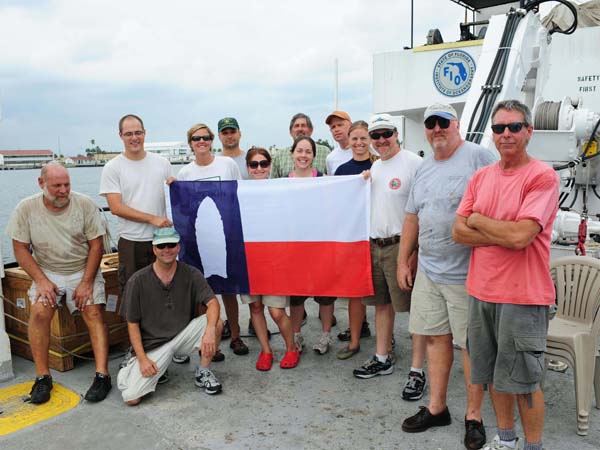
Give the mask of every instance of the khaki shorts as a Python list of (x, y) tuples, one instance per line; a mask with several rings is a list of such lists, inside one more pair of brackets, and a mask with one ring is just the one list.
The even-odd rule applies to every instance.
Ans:
[(362, 298), (363, 304), (368, 306), (392, 304), (395, 312), (408, 312), (410, 309), (411, 293), (402, 291), (398, 285), (397, 280), (397, 260), (399, 249), (399, 243), (394, 244), (381, 247), (371, 241), (370, 246), (374, 295)]
[(469, 310), (468, 347), (471, 363), (471, 376), (473, 384), (493, 384), (495, 390), (501, 393), (512, 394), (530, 394), (537, 390), (543, 374), (549, 315), (549, 306), (492, 303), (480, 300), (471, 296)]
[(469, 300), (465, 285), (450, 285), (435, 283), (422, 271), (418, 270), (416, 276), (412, 293), (409, 323), (409, 331), (416, 334), (434, 336), (452, 334), (454, 340), (461, 348), (466, 349)]
[(255, 295), (241, 294), (240, 296), (243, 304), (249, 304), (261, 301), (265, 306), (275, 308), (287, 308), (290, 304), (290, 300), (288, 296), (262, 295)]
[[(73, 274), (65, 275), (43, 270), (46, 277), (58, 287), (59, 291), (57, 298), (57, 307), (64, 296), (65, 302), (71, 314), (78, 310), (75, 302), (73, 298), (74, 291), (81, 281), (83, 275), (83, 271), (77, 272)], [(93, 299), (88, 299), (86, 303), (90, 305), (95, 304), (106, 304), (106, 300), (104, 283), (104, 279), (99, 268), (94, 279), (93, 290)], [(33, 282), (28, 292), (29, 299), (32, 305), (36, 303), (35, 298), (37, 294), (37, 290), (35, 282)], [(41, 301), (41, 297), (37, 300)]]
[[(314, 301), (320, 305), (326, 306), (334, 304), (337, 297), (331, 297), (323, 296), (325, 297), (318, 296), (313, 297)], [(299, 306), (303, 304), (311, 296), (290, 296), (290, 302), (291, 306)]]

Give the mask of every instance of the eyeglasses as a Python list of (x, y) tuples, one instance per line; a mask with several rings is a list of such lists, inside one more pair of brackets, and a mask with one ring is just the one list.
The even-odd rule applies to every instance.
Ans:
[(267, 168), (269, 167), (271, 163), (267, 160), (263, 160), (259, 161), (250, 161), (248, 164), (248, 166), (252, 169), (256, 169), (260, 166), (262, 168)]
[(389, 130), (384, 131), (381, 133), (373, 132), (369, 134), (371, 138), (371, 139), (376, 140), (380, 139), (382, 137), (386, 139), (390, 138), (394, 135), (394, 130)]
[(146, 132), (142, 130), (138, 130), (134, 132), (128, 132), (122, 133), (123, 136), (127, 138), (133, 137), (134, 135), (137, 137), (143, 136), (145, 133)]
[(450, 119), (445, 118), (433, 115), (433, 116), (428, 117), (424, 122), (425, 127), (430, 130), (434, 130), (436, 123), (437, 123), (441, 129), (447, 129), (450, 125)]
[(161, 250), (167, 248), (171, 249), (175, 248), (178, 244), (179, 243), (168, 242), (170, 243), (164, 243), (156, 244), (156, 247)]
[(191, 137), (191, 141), (196, 142), (198, 142), (202, 140), (205, 141), (212, 141), (212, 138), (208, 135), (206, 136), (193, 136)]
[(526, 127), (529, 125), (525, 122), (514, 122), (507, 124), (495, 124), (491, 126), (491, 128), (494, 134), (500, 134), (504, 133), (505, 129), (508, 128), (511, 133), (517, 133), (521, 131), (524, 126)]

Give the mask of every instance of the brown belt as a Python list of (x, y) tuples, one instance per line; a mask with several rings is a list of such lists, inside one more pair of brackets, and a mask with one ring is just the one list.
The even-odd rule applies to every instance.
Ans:
[(385, 247), (387, 246), (396, 244), (400, 242), (400, 235), (396, 235), (391, 237), (385, 238), (371, 238), (370, 241), (376, 245), (380, 247)]

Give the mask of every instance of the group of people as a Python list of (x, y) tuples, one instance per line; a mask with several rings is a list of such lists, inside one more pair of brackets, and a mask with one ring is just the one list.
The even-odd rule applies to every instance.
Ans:
[[(412, 351), (409, 375), (401, 396), (406, 400), (421, 400), (429, 379), (429, 403), (402, 422), (402, 430), (413, 433), (452, 423), (446, 397), (455, 344), (460, 347), (464, 371), (466, 402), (464, 443), (466, 448), (542, 450), (544, 401), (540, 386), (548, 321), (548, 306), (554, 303), (554, 287), (548, 270), (550, 236), (558, 200), (558, 178), (551, 168), (527, 155), (527, 145), (534, 129), (529, 107), (513, 99), (496, 104), (492, 114), (492, 135), (500, 158), (484, 147), (462, 140), (457, 112), (449, 105), (433, 104), (424, 111), (424, 132), (433, 152), (426, 160), (400, 147), (397, 126), (388, 114), (375, 114), (367, 121), (352, 122), (346, 111), (333, 111), (325, 120), (337, 145), (331, 150), (313, 141), (311, 118), (299, 112), (290, 120), (291, 147), (272, 154), (257, 146), (243, 152), (238, 121), (230, 117), (218, 121), (217, 131), (224, 148), (221, 157), (211, 152), (215, 134), (202, 122), (189, 128), (186, 136), (195, 158), (174, 177), (168, 161), (144, 150), (145, 129), (141, 118), (126, 114), (118, 124), (125, 151), (104, 166), (99, 190), (119, 222), (119, 283), (122, 300), (121, 313), (127, 324), (132, 350), (118, 372), (118, 387), (126, 404), (135, 405), (167, 379), (170, 362), (186, 363), (195, 348), (200, 352), (194, 383), (211, 395), (223, 391), (210, 365), (226, 358), (219, 348), (221, 339), (230, 339), (230, 347), (237, 356), (250, 352), (240, 335), (238, 300), (235, 294), (221, 295), (227, 320), (222, 322), (219, 303), (200, 270), (177, 260), (181, 239), (165, 212), (164, 185), (177, 180), (226, 180), (361, 174), (371, 183), (370, 242), (374, 296), (348, 299), (349, 328), (337, 336), (347, 343), (336, 355), (346, 360), (360, 351), (360, 337), (371, 336), (365, 307), (375, 306), (376, 353), (352, 373), (363, 380), (394, 371), (394, 320), (396, 312), (408, 312)], [(19, 202), (7, 227), (18, 263), (31, 276), (29, 338), (36, 369), (31, 403), (48, 402), (53, 384), (48, 365), (49, 323), (62, 297), (71, 312), (80, 311), (88, 327), (97, 366), (93, 383), (84, 398), (89, 401), (103, 401), (112, 386), (107, 364), (108, 340), (103, 318), (104, 288), (99, 268), (104, 231), (98, 209), (89, 198), (71, 191), (68, 171), (55, 162), (43, 166), (38, 183), (43, 192)], [(270, 371), (274, 361), (263, 306), (279, 328), (286, 349), (279, 364), (282, 369), (296, 368), (304, 348), (303, 325), (305, 297), (264, 295), (241, 295), (241, 302), (250, 306), (251, 327), (261, 346), (255, 368)], [(329, 352), (336, 297), (315, 297), (323, 331), (312, 347), (319, 355)], [(498, 433), (488, 444), (481, 413), (485, 384), (489, 389), (498, 424)], [(524, 447), (515, 434), (513, 409), (517, 402), (525, 435)]]

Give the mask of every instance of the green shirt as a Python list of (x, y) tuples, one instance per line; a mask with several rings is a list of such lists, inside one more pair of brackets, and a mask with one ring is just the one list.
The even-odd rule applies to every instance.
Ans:
[[(291, 151), (291, 147), (283, 149), (279, 149), (274, 152), (271, 170), (271, 178), (281, 178), (286, 177), (294, 170), (294, 165)], [(326, 146), (318, 144), (316, 146), (316, 156), (311, 166), (326, 175), (326, 161), (327, 155), (332, 151)]]

